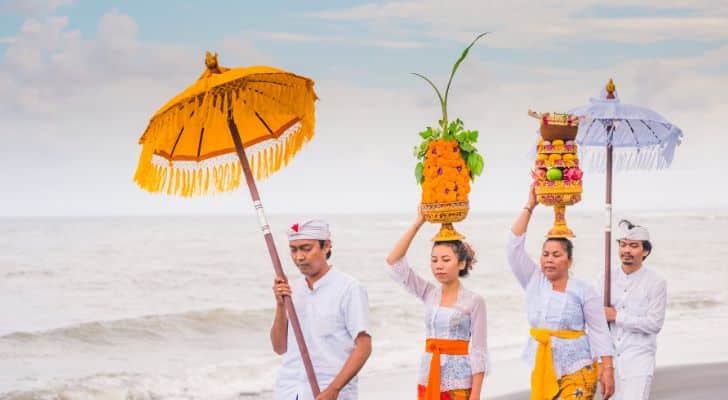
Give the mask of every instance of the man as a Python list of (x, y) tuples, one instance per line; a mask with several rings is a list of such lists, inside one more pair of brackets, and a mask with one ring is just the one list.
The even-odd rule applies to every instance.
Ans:
[(356, 375), (365, 363), (371, 352), (371, 338), (369, 332), (368, 296), (365, 289), (358, 281), (329, 265), (327, 261), (331, 254), (330, 226), (322, 220), (308, 220), (294, 225), (287, 231), (291, 258), (303, 275), (289, 284), (279, 278), (275, 278), (273, 289), (277, 304), (274, 322), (270, 334), (273, 350), (284, 357), (274, 389), (274, 400), (312, 400), (313, 396), (298, 347), (284, 308), (283, 296), (291, 296), (311, 358), (317, 380), (322, 391), (316, 400), (354, 400), (358, 397)]
[(605, 307), (606, 320), (610, 322), (612, 338), (616, 347), (615, 368), (615, 400), (635, 400), (648, 399), (655, 365), (656, 337), (663, 325), (666, 306), (666, 281), (651, 269), (647, 268), (643, 263), (652, 250), (648, 229), (635, 225), (624, 219), (618, 224), (620, 232), (618, 237), (619, 253), (622, 265), (618, 268), (612, 268), (611, 277), (611, 307)]

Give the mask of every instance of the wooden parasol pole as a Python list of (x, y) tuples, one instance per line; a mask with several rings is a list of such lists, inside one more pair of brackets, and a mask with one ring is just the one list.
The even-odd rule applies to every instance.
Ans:
[(611, 239), (612, 217), (612, 174), (613, 150), (612, 139), (614, 128), (613, 122), (610, 122), (608, 127), (606, 155), (606, 201), (607, 223), (605, 227), (605, 259), (604, 282), (604, 306), (608, 307), (611, 306)]
[[(280, 259), (264, 211), (257, 188), (247, 157), (245, 153), (240, 135), (232, 115), (232, 110), (228, 110), (227, 121), (243, 170), (245, 177), (258, 217), (275, 272), (278, 277), (287, 281), (287, 278), (282, 268)], [(311, 361), (307, 346), (304, 339), (294, 305), (289, 296), (283, 296), (284, 303), (288, 318), (291, 324), (311, 388), (314, 398), (320, 394), (320, 390)]]

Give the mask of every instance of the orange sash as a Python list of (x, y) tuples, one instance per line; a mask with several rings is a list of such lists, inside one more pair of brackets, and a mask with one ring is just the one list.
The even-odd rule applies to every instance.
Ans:
[(469, 355), (469, 340), (433, 339), (426, 339), (426, 344), (425, 351), (432, 354), (427, 385), (426, 400), (440, 400), (440, 384), (441, 372), (440, 354), (451, 355)]

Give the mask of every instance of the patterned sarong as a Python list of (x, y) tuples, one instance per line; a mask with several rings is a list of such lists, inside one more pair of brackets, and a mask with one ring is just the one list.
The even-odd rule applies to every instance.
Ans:
[(559, 388), (559, 392), (553, 400), (592, 400), (596, 392), (598, 376), (597, 363), (594, 363), (579, 370), (571, 374), (565, 375), (558, 380)]
[[(440, 396), (440, 400), (469, 400), (470, 396), (470, 389), (454, 389), (443, 392), (441, 392)], [(418, 391), (417, 400), (426, 400), (427, 388), (423, 385), (418, 385)]]

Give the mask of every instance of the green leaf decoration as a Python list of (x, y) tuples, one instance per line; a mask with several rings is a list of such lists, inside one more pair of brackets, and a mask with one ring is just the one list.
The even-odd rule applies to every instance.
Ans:
[(475, 176), (479, 176), (482, 172), (484, 167), (484, 161), (482, 157), (478, 154), (474, 153), (476, 157), (475, 166), (476, 167), (472, 170)]
[(418, 162), (415, 169), (415, 176), (418, 184), (421, 184), (424, 180), (423, 171), (424, 167), (422, 162)]
[(475, 165), (476, 161), (475, 161), (477, 154), (473, 153), (469, 153), (471, 154), (468, 154), (468, 159), (464, 161), (468, 164), (468, 168), (470, 171), (471, 172), (475, 169)]
[(459, 58), (454, 65), (452, 71), (446, 87), (445, 96), (445, 104), (447, 101), (451, 84), (456, 71), (467, 56), (469, 51), (478, 40), (490, 32), (486, 32), (480, 34), (471, 42), (469, 46), (467, 46)]
[(430, 79), (423, 75), (418, 73), (411, 73), (414, 75), (419, 77), (423, 79), (430, 84), (430, 85), (435, 91), (440, 102), (440, 103), (444, 117), (445, 122), (446, 120), (446, 114), (447, 116), (446, 107), (446, 102), (443, 98), (442, 95), (437, 87)]
[(470, 143), (464, 142), (466, 143), (461, 143), (460, 146), (461, 149), (467, 152), (472, 152), (476, 151), (476, 148), (472, 145)]
[(475, 145), (479, 136), (478, 130), (466, 130), (463, 122), (459, 117), (452, 121), (448, 120), (447, 103), (452, 82), (456, 72), (476, 42), (489, 32), (478, 34), (464, 50), (453, 66), (443, 95), (433, 81), (423, 74), (417, 73), (412, 74), (426, 81), (435, 91), (442, 110), (442, 118), (438, 120), (437, 127), (428, 127), (419, 134), (422, 140), (419, 147), (415, 147), (414, 152), (416, 157), (419, 161), (416, 166), (415, 171), (416, 180), (421, 185), (424, 181), (424, 163), (428, 155), (427, 151), (431, 142), (438, 140), (456, 140), (460, 149), (460, 153), (469, 169), (471, 180), (482, 173), (484, 162)]

